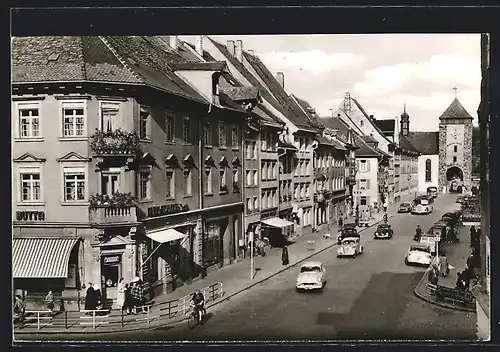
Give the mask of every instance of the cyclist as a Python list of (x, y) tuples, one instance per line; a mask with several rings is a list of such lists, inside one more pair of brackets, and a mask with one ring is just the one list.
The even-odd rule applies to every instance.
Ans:
[(422, 228), (421, 230), (420, 225), (417, 225), (416, 231), (414, 236), (414, 240), (416, 241), (420, 241), (420, 239), (422, 235)]
[(193, 308), (196, 313), (197, 311), (198, 317), (200, 322), (202, 322), (202, 319), (205, 314), (206, 310), (205, 309), (205, 300), (203, 295), (198, 288), (193, 295), (191, 301), (191, 305)]

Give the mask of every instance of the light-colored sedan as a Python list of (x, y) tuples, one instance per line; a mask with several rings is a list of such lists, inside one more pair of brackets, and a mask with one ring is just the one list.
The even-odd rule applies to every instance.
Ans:
[(315, 261), (308, 261), (301, 266), (299, 274), (296, 281), (296, 291), (305, 290), (322, 290), (326, 283), (326, 270), (321, 262)]
[(412, 265), (410, 264), (417, 265), (430, 266), (432, 259), (431, 247), (425, 243), (415, 244), (410, 246), (408, 253), (405, 259), (405, 265)]
[(337, 251), (337, 257), (348, 256), (354, 257), (358, 255), (363, 253), (363, 247), (360, 242), (360, 238), (356, 238), (354, 237), (352, 238), (348, 237), (343, 239)]

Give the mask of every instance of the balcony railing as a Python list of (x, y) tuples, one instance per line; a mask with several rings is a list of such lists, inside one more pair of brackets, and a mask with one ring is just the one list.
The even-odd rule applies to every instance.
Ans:
[(130, 156), (135, 154), (139, 146), (139, 137), (134, 133), (118, 129), (116, 130), (106, 132), (98, 130), (90, 137), (90, 146), (94, 156)]
[(90, 209), (90, 222), (100, 225), (109, 225), (127, 223), (133, 223), (137, 222), (136, 207), (134, 206), (115, 207), (103, 206), (99, 206), (93, 209)]

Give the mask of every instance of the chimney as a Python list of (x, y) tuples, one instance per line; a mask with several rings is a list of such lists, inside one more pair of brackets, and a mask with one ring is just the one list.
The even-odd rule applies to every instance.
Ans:
[(178, 49), (178, 36), (170, 36), (169, 43), (170, 47), (174, 50), (177, 51)]
[(333, 109), (329, 109), (330, 112), (330, 116), (333, 117), (334, 117), (334, 110)]
[(198, 36), (196, 37), (195, 48), (196, 52), (201, 56), (203, 56), (203, 36)]
[(276, 78), (281, 87), (284, 88), (284, 73), (282, 72), (277, 72)]
[(237, 40), (236, 43), (235, 51), (235, 55), (238, 61), (242, 62), (243, 60), (243, 45), (242, 40)]
[(254, 50), (248, 50), (248, 53), (253, 56), (254, 54)]
[(235, 56), (235, 42), (232, 40), (228, 40), (226, 44), (226, 48), (231, 55), (234, 56)]

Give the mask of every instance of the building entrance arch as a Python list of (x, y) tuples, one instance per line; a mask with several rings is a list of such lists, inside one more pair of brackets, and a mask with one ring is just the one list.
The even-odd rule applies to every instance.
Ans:
[(447, 169), (446, 173), (446, 177), (448, 184), (448, 188), (450, 192), (455, 193), (460, 193), (462, 192), (463, 182), (463, 172), (461, 168), (454, 166)]

